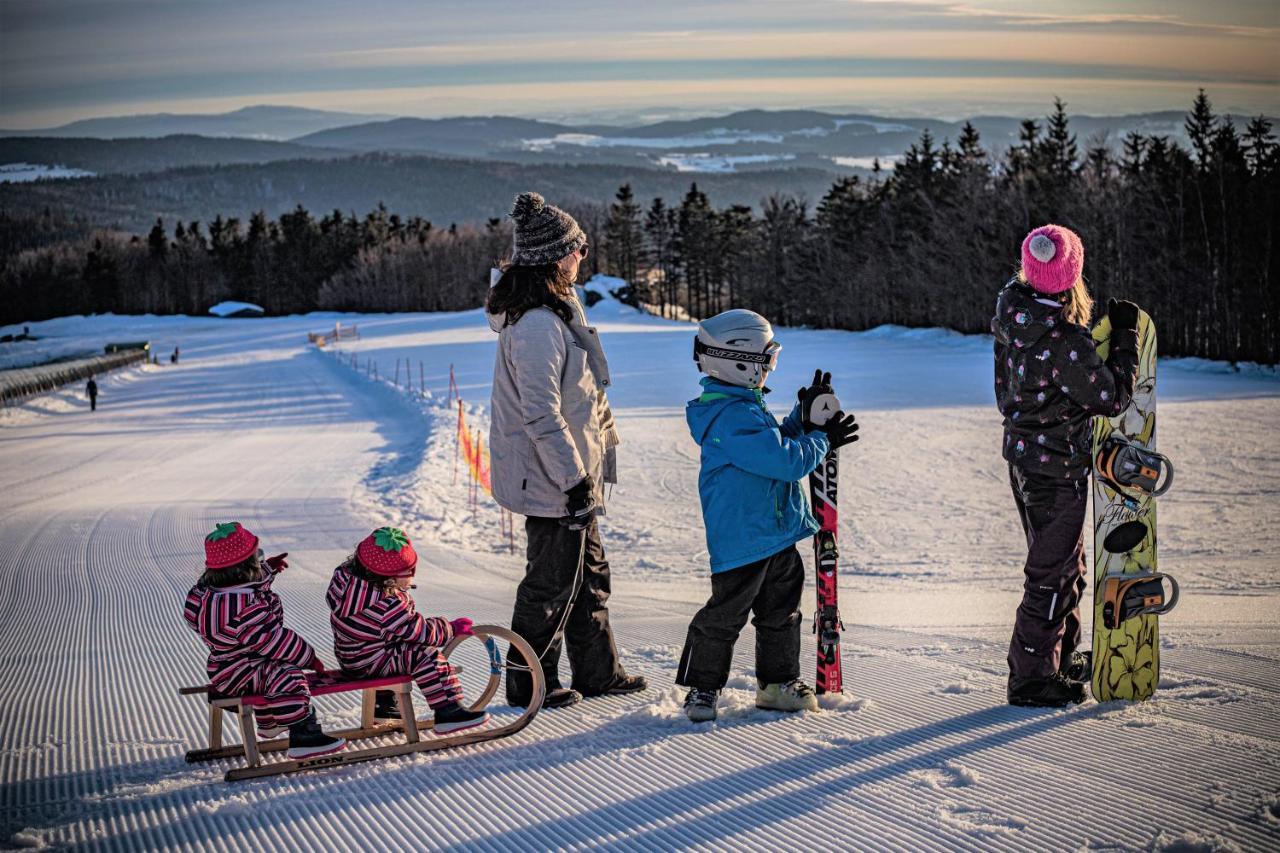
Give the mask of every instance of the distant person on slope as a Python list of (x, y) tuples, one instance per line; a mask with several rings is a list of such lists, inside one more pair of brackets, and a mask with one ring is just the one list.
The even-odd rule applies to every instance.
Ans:
[[(619, 441), (605, 391), (609, 383), (608, 365), (595, 329), (588, 326), (574, 288), (580, 262), (587, 254), (586, 238), (575, 219), (534, 192), (517, 195), (511, 215), (515, 223), (512, 258), (493, 273), (487, 308), (490, 327), (500, 335), (492, 386), (490, 444), (494, 498), (503, 508), (526, 516), (527, 560), (525, 577), (517, 589), (512, 626), (540, 655), (547, 688), (545, 707), (565, 707), (589, 696), (638, 692), (648, 686), (642, 677), (626, 675), (620, 663), (609, 619), (610, 572), (595, 517), (603, 512), (603, 484), (616, 482), (615, 447)], [(506, 690), (509, 703), (523, 707), (531, 701), (532, 678), (516, 669), (508, 669)], [(560, 686), (558, 672), (561, 634), (567, 647), (574, 690)], [(525, 662), (517, 650), (510, 651), (513, 664)]]
[[(490, 720), (487, 712), (464, 709), (461, 686), (440, 649), (456, 636), (471, 636), (471, 618), (425, 617), (418, 613), (408, 591), (418, 565), (418, 556), (405, 532), (397, 528), (383, 527), (373, 531), (333, 573), (326, 597), (331, 612), (335, 654), (343, 671), (364, 678), (411, 674), (434, 713), (434, 733), (443, 734), (479, 726)], [(402, 719), (393, 690), (377, 690), (373, 717), (379, 720)]]
[(285, 553), (264, 560), (258, 537), (237, 522), (220, 523), (205, 539), (206, 569), (186, 598), (184, 609), (185, 622), (202, 638), (209, 650), (207, 670), (212, 688), (225, 696), (262, 695), (266, 700), (256, 715), (259, 738), (270, 739), (289, 733), (288, 757), (298, 759), (328, 754), (344, 749), (345, 739), (330, 736), (321, 730), (310, 701), (310, 686), (303, 670), (326, 671), (313, 648), (301, 636), (284, 625), (283, 604), (271, 587), (276, 576), (288, 566)]
[(715, 720), (718, 695), (729, 677), (734, 645), (749, 616), (754, 613), (757, 707), (781, 711), (818, 711), (816, 694), (800, 677), (800, 601), (804, 584), (804, 566), (795, 544), (820, 530), (799, 483), (821, 464), (829, 448), (857, 441), (856, 417), (839, 411), (821, 427), (809, 421), (808, 403), (829, 389), (830, 375), (817, 370), (812, 385), (799, 391), (800, 401), (781, 423), (766, 408), (764, 383), (776, 365), (779, 348), (768, 320), (754, 312), (736, 308), (700, 322), (693, 347), (704, 393), (687, 404), (686, 417), (690, 431), (701, 452), (699, 491), (711, 568), (711, 597), (690, 623), (675, 682), (689, 688), (683, 707), (692, 722)]
[(1091, 418), (1096, 415), (1115, 416), (1129, 404), (1136, 376), (1138, 307), (1129, 301), (1109, 301), (1112, 331), (1107, 362), (1100, 360), (1088, 329), (1094, 304), (1082, 279), (1084, 248), (1078, 235), (1062, 226), (1048, 225), (1031, 230), (1022, 243), (1020, 272), (1001, 290), (993, 319), (996, 403), (1004, 418), (1003, 458), (1007, 461), (1012, 490), (1028, 546), (1022, 602), (1018, 608), (1009, 653), (1008, 703), (1019, 706), (1056, 707), (1082, 702), (1092, 666), (1089, 656), (1075, 651), (1081, 639), (1079, 603), (1087, 584), (1083, 540), (1092, 446)]
[(98, 395), (98, 386), (93, 376), (90, 374), (86, 388), (86, 392), (89, 398), (91, 406), (91, 411), (96, 411), (96, 403)]

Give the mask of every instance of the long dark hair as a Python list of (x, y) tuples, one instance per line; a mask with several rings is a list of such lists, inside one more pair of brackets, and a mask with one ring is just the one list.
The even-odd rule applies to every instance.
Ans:
[(573, 312), (565, 300), (573, 293), (574, 281), (555, 263), (531, 266), (510, 264), (504, 261), (499, 267), (503, 273), (497, 284), (490, 289), (486, 302), (486, 309), (491, 314), (505, 314), (505, 325), (513, 325), (529, 310), (544, 306), (550, 308), (567, 324), (572, 322)]
[(260, 581), (266, 576), (257, 552), (236, 565), (220, 569), (206, 569), (199, 580), (202, 585), (212, 588), (223, 588)]

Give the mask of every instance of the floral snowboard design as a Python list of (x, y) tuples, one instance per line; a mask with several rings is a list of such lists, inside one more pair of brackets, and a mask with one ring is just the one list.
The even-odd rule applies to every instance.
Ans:
[[(1130, 618), (1114, 631), (1105, 627), (1103, 615), (1103, 579), (1106, 575), (1157, 571), (1156, 546), (1156, 502), (1152, 496), (1119, 494), (1095, 475), (1092, 480), (1094, 523), (1094, 605), (1092, 693), (1097, 701), (1146, 699), (1152, 695), (1159, 681), (1159, 653), (1158, 616), (1146, 614)], [(1094, 459), (1103, 440), (1117, 432), (1155, 451), (1156, 447), (1156, 333), (1149, 315), (1139, 312), (1139, 364), (1131, 405), (1115, 418), (1095, 417), (1093, 428)], [(1123, 523), (1135, 520), (1141, 521), (1148, 531), (1140, 543), (1127, 553), (1110, 553), (1102, 547), (1108, 533)], [(1109, 318), (1104, 318), (1092, 331), (1101, 358), (1106, 359), (1111, 328)]]

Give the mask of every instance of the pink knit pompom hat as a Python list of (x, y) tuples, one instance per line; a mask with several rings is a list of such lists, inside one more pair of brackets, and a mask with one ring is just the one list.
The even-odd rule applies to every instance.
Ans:
[(1084, 259), (1084, 248), (1078, 234), (1062, 226), (1050, 224), (1033, 229), (1024, 239), (1021, 249), (1021, 258), (1023, 274), (1033, 289), (1043, 294), (1057, 294), (1070, 290), (1081, 277)]
[(403, 530), (390, 527), (383, 527), (374, 531), (357, 546), (356, 555), (360, 563), (370, 572), (385, 577), (405, 577), (414, 575), (418, 558), (410, 540)]

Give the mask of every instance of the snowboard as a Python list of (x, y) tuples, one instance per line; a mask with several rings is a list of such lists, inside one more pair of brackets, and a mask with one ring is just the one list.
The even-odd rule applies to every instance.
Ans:
[[(814, 630), (817, 640), (817, 661), (815, 692), (819, 694), (843, 692), (839, 631), (843, 629), (838, 606), (838, 506), (837, 502), (839, 466), (838, 450), (830, 448), (821, 463), (809, 476), (810, 505), (820, 527), (814, 538), (817, 606), (814, 616)], [(841, 407), (834, 394), (823, 394), (813, 400), (810, 421), (821, 426)]]
[[(1159, 615), (1172, 609), (1177, 600), (1177, 582), (1158, 571), (1156, 498), (1171, 486), (1172, 468), (1156, 451), (1156, 330), (1146, 312), (1138, 312), (1138, 368), (1131, 404), (1115, 418), (1096, 416), (1093, 422), (1093, 456), (1092, 488), (1094, 531), (1094, 600), (1092, 693), (1097, 701), (1149, 699), (1159, 683)], [(1111, 329), (1109, 317), (1104, 317), (1092, 332), (1100, 358), (1107, 359)], [(1172, 592), (1166, 596), (1164, 582), (1170, 583)]]

